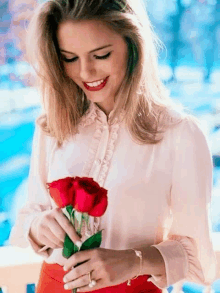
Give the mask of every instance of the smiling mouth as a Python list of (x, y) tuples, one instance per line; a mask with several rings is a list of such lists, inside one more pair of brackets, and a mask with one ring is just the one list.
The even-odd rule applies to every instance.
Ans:
[(97, 81), (89, 82), (82, 82), (85, 84), (89, 87), (96, 87), (103, 83), (104, 82), (106, 78), (98, 80)]
[(91, 85), (86, 84), (88, 83), (83, 82), (84, 85), (87, 90), (93, 91), (97, 91), (103, 89), (106, 84), (109, 76), (107, 77), (103, 80), (101, 80), (102, 82), (97, 84)]

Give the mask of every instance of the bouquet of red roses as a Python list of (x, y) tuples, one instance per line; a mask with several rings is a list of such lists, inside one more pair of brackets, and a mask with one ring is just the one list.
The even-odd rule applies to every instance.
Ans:
[[(107, 190), (99, 186), (99, 184), (92, 179), (94, 178), (82, 177), (68, 177), (66, 178), (60, 179), (51, 183), (47, 183), (48, 188), (51, 196), (54, 200), (57, 205), (61, 208), (64, 213), (68, 218), (73, 225), (77, 232), (80, 237), (83, 235), (81, 235), (82, 225), (86, 225), (89, 231), (89, 216), (97, 217), (101, 217), (105, 212), (107, 208), (108, 203), (107, 196)], [(79, 251), (100, 247), (102, 239), (102, 231), (100, 231), (85, 240), (79, 248), (74, 244), (66, 233), (62, 255), (66, 258), (68, 258), (75, 253)]]

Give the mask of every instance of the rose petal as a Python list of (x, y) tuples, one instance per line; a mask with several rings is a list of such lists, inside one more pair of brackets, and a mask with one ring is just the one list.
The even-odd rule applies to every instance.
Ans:
[(65, 178), (64, 178), (51, 182), (53, 183), (48, 183), (50, 195), (54, 200), (58, 206), (62, 208), (68, 205), (74, 205), (75, 201), (75, 192), (73, 186), (74, 180), (76, 179), (69, 177)]
[(93, 209), (98, 199), (97, 196), (100, 190), (100, 186), (91, 178), (86, 177), (80, 178), (81, 177), (76, 177), (76, 179), (74, 183), (75, 191), (75, 203), (76, 203), (75, 207), (78, 211), (86, 213), (89, 213), (91, 209)]
[(95, 196), (90, 194), (83, 189), (78, 187), (79, 188), (75, 189), (75, 209), (83, 213), (87, 213), (93, 208), (95, 200)]
[(93, 208), (93, 209), (90, 210), (88, 214), (94, 217), (101, 217), (105, 212), (107, 208), (108, 203), (108, 199), (106, 193), (101, 193), (103, 194), (99, 194), (98, 201), (97, 200)]

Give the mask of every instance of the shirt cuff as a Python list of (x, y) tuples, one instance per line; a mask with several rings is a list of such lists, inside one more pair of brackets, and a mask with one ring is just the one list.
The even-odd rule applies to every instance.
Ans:
[(158, 288), (163, 289), (175, 284), (176, 283), (181, 280), (184, 280), (201, 283), (204, 283), (204, 277), (200, 263), (197, 257), (197, 253), (195, 244), (192, 238), (175, 235), (173, 235), (172, 240), (168, 240), (152, 246), (158, 249), (164, 259), (166, 275), (162, 275), (158, 276), (152, 275), (148, 280), (155, 284)]

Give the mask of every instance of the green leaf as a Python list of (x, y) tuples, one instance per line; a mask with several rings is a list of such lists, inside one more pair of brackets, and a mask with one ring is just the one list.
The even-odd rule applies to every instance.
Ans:
[(89, 249), (96, 248), (100, 247), (102, 240), (102, 230), (93, 235), (85, 241), (83, 243), (80, 249), (80, 251), (86, 250)]
[(67, 234), (66, 234), (64, 242), (64, 246), (62, 252), (63, 257), (68, 258), (72, 255), (79, 251), (96, 248), (100, 247), (102, 240), (102, 230), (93, 235), (85, 241), (83, 243), (80, 249), (74, 244)]
[(68, 258), (72, 255), (79, 251), (78, 247), (74, 244), (67, 234), (66, 234), (64, 242), (64, 246), (62, 252), (63, 257)]

